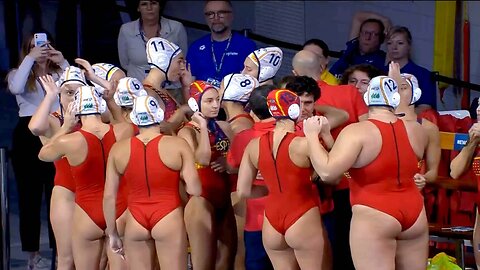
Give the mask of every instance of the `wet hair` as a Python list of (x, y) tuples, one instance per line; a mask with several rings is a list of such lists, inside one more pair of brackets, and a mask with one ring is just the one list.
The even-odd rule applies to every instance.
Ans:
[(377, 76), (384, 75), (382, 71), (378, 69), (374, 66), (369, 64), (358, 64), (360, 65), (355, 65), (350, 67), (346, 69), (341, 78), (340, 83), (342, 85), (347, 85), (349, 80), (349, 76), (353, 74), (356, 71), (360, 71), (366, 73), (369, 78), (372, 79)]
[(382, 44), (384, 42), (385, 38), (385, 27), (382, 21), (377, 19), (371, 18), (362, 22), (360, 26), (360, 31), (362, 31), (363, 26), (367, 23), (374, 23), (378, 24), (378, 25), (380, 29), (379, 38), (380, 44)]
[(398, 34), (404, 34), (406, 38), (409, 45), (413, 44), (412, 43), (412, 36), (408, 28), (403, 26), (393, 26), (389, 31), (386, 38), (388, 41), (393, 35)]
[(315, 101), (319, 99), (321, 94), (321, 92), (320, 88), (317, 83), (313, 78), (306, 76), (296, 76), (292, 82), (287, 83), (285, 88), (292, 91), (298, 95), (299, 96), (301, 96), (305, 94), (309, 95), (313, 95)]
[(307, 41), (303, 44), (303, 49), (308, 45), (314, 45), (319, 47), (322, 49), (322, 53), (325, 58), (329, 56), (330, 53), (328, 45), (322, 40), (318, 39), (311, 39)]
[(269, 93), (270, 92), (276, 89), (276, 87), (272, 85), (264, 85), (258, 87), (253, 90), (249, 98), (248, 106), (259, 119), (262, 120), (272, 117), (268, 108), (267, 103), (267, 97)]

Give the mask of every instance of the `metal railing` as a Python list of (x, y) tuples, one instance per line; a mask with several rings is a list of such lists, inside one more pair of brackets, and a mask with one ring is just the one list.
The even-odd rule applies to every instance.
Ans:
[(0, 218), (2, 230), (1, 237), (1, 256), (2, 269), (10, 269), (10, 240), (9, 217), (8, 190), (8, 180), (7, 169), (8, 165), (7, 156), (7, 149), (3, 146), (0, 150), (0, 202), (1, 214)]

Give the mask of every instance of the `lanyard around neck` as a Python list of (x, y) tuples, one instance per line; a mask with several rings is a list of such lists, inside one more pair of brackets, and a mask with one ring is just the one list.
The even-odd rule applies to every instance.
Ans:
[[(143, 23), (140, 19), (139, 22), (139, 34), (145, 45), (146, 46), (148, 40), (146, 40), (146, 36), (144, 31), (143, 28)], [(160, 32), (161, 26), (160, 22), (157, 29), (156, 37), (160, 37)]]
[(215, 66), (216, 74), (219, 75), (223, 65), (224, 58), (227, 52), (231, 42), (232, 36), (232, 34), (231, 33), (228, 39), (228, 42), (224, 51), (222, 54), (222, 55), (219, 66), (218, 64), (217, 66), (217, 62), (214, 50), (214, 41), (212, 36), (211, 38), (211, 47), (213, 62)]

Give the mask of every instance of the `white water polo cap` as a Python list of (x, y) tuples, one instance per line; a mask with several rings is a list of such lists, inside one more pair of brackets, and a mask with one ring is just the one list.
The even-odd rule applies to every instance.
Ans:
[(138, 126), (147, 126), (160, 123), (164, 118), (164, 111), (160, 107), (156, 99), (150, 96), (140, 96), (135, 99), (132, 111), (130, 114), (130, 118), (133, 123)]
[(261, 48), (251, 53), (248, 57), (258, 66), (259, 70), (258, 76), (257, 78), (260, 83), (262, 83), (273, 78), (278, 71), (281, 65), (283, 57), (283, 53), (281, 49), (277, 47), (267, 47), (265, 48)]
[(146, 96), (147, 94), (146, 90), (144, 90), (142, 83), (138, 79), (130, 77), (126, 77), (119, 80), (116, 90), (113, 97), (114, 97), (115, 102), (118, 106), (125, 107), (132, 107), (134, 103), (134, 99), (141, 96)]
[(248, 101), (251, 93), (255, 88), (259, 86), (259, 83), (257, 79), (247, 74), (230, 74), (225, 76), (223, 80), (224, 88), (223, 92), (222, 101), (229, 101), (238, 102), (246, 104)]
[(163, 38), (155, 37), (148, 40), (146, 48), (147, 60), (151, 68), (157, 68), (163, 72), (164, 72), (166, 76), (168, 82), (168, 71), (171, 65), (173, 58), (174, 58), (181, 53), (181, 49), (175, 44)]
[(60, 87), (71, 84), (80, 84), (83, 86), (87, 86), (85, 76), (81, 69), (77, 67), (73, 66), (68, 66), (64, 71), (59, 79), (56, 83), (57, 86)]
[(417, 79), (414, 75), (407, 73), (402, 73), (401, 76), (405, 79), (412, 89), (412, 93), (410, 105), (412, 105), (416, 103), (420, 98), (422, 94), (422, 92), (420, 88), (419, 89), (419, 84)]
[[(114, 73), (121, 69), (114, 65), (106, 63), (97, 63), (91, 66), (94, 71), (95, 75), (109, 82), (112, 78)], [(92, 81), (91, 80), (92, 83), (100, 94), (104, 94), (103, 93), (105, 89), (103, 87)]]
[(398, 92), (398, 86), (394, 79), (387, 76), (377, 76), (372, 79), (368, 85), (367, 90), (364, 94), (364, 100), (367, 106), (386, 106), (394, 108), (398, 107), (400, 100), (400, 96)]
[(105, 112), (107, 108), (106, 102), (105, 101), (94, 87), (88, 86), (80, 86), (76, 91), (74, 97), (74, 107), (76, 116), (80, 115), (101, 114)]

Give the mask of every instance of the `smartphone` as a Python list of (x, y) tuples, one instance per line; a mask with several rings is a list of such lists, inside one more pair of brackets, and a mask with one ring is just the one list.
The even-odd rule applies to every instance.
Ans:
[(42, 46), (47, 43), (47, 37), (46, 33), (35, 33), (34, 36), (34, 41), (35, 47), (37, 47)]

